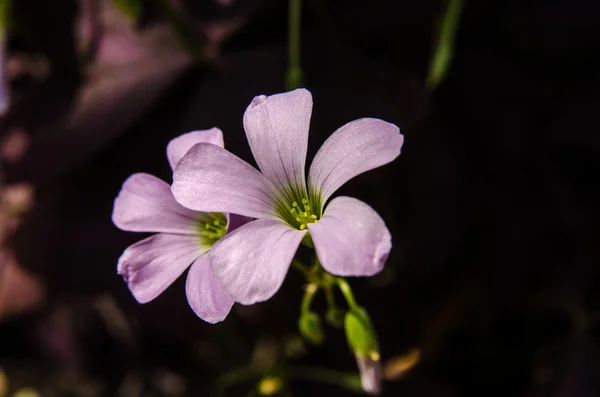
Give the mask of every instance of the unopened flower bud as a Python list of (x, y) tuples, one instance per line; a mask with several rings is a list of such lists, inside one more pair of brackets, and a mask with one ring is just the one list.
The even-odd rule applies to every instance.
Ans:
[(373, 353), (369, 355), (360, 353), (355, 354), (360, 374), (361, 383), (363, 390), (367, 393), (374, 395), (380, 394), (381, 390), (381, 377), (382, 379), (380, 357), (378, 353)]
[(313, 312), (306, 312), (301, 315), (298, 325), (300, 332), (308, 341), (314, 344), (319, 344), (323, 342), (324, 338), (324, 334), (322, 330), (321, 325), (320, 318)]
[(346, 314), (344, 322), (348, 344), (355, 355), (360, 372), (362, 386), (364, 391), (371, 394), (379, 394), (381, 381), (381, 369), (379, 349), (375, 333), (368, 315), (364, 309), (359, 308), (350, 311)]
[(351, 349), (354, 353), (358, 353), (370, 355), (370, 354), (378, 352), (378, 345), (376, 336), (370, 320), (366, 312), (362, 309), (358, 308), (347, 312), (345, 318), (344, 322), (347, 340)]

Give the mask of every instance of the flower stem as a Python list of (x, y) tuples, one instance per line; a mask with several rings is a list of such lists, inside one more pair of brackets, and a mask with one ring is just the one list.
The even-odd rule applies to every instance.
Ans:
[(299, 260), (295, 259), (292, 262), (292, 267), (298, 270), (303, 273), (306, 278), (310, 277), (309, 276), (309, 271)]
[(358, 304), (357, 304), (350, 286), (344, 278), (337, 277), (336, 282), (346, 301), (351, 311), (359, 308)]
[(287, 89), (290, 90), (300, 87), (302, 83), (301, 54), (301, 24), (302, 2), (301, 0), (289, 0), (289, 11), (288, 34), (289, 67), (287, 73)]
[(450, 66), (453, 56), (455, 36), (458, 27), (463, 6), (463, 0), (448, 0), (448, 5), (444, 13), (439, 35), (430, 64), (429, 74), (427, 78), (427, 85), (429, 89), (434, 89), (444, 78)]
[(318, 291), (319, 290), (319, 286), (315, 283), (311, 283), (306, 286), (306, 290), (303, 298), (301, 304), (301, 313), (308, 313), (310, 310), (310, 306), (315, 295)]
[(302, 366), (296, 366), (288, 368), (288, 377), (291, 379), (295, 378), (336, 385), (349, 390), (357, 392), (362, 392), (362, 388), (360, 378), (357, 374), (351, 373), (346, 373), (327, 369)]
[(234, 385), (257, 378), (263, 375), (265, 369), (251, 365), (234, 369), (225, 373), (216, 379), (212, 394), (213, 397), (223, 396), (226, 389)]

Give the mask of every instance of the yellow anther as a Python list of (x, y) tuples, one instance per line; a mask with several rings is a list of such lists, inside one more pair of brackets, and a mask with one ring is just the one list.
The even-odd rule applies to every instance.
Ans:
[(380, 359), (380, 354), (377, 352), (371, 352), (370, 355), (371, 360), (375, 361), (379, 361)]
[(300, 230), (304, 230), (306, 227), (306, 225), (305, 224), (301, 224), (300, 226)]
[(304, 212), (304, 217), (308, 217), (308, 213), (306, 212)]
[(313, 214), (312, 216), (311, 214), (311, 219), (316, 220), (317, 218), (317, 216)]
[(296, 221), (301, 222), (300, 218), (298, 217), (296, 217)]

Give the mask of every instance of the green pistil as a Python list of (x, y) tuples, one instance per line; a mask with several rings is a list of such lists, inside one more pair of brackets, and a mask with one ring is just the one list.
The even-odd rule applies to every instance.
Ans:
[(305, 230), (308, 223), (314, 223), (318, 221), (318, 216), (312, 213), (311, 208), (307, 199), (302, 199), (302, 208), (295, 200), (290, 209), (290, 213), (294, 219), (297, 224), (293, 226), (295, 226), (300, 230)]
[(207, 219), (202, 219), (198, 221), (198, 231), (201, 238), (201, 242), (206, 245), (211, 246), (217, 241), (224, 236), (227, 230), (227, 221), (224, 215), (220, 213), (214, 213), (209, 215)]

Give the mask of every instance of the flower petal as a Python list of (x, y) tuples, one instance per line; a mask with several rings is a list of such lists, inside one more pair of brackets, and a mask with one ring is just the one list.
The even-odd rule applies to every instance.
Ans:
[(179, 235), (163, 234), (157, 234), (127, 247), (119, 259), (117, 270), (119, 274), (123, 276), (136, 300), (141, 303), (146, 303), (157, 297), (170, 285), (201, 255), (205, 252), (197, 244), (196, 237)]
[(275, 294), (284, 281), (288, 268), (302, 239), (306, 232), (292, 229), (278, 220), (272, 219), (259, 219), (242, 226), (224, 237), (215, 244), (209, 253), (210, 262), (215, 275), (223, 287), (235, 301), (245, 305), (267, 300)]
[(258, 170), (226, 150), (215, 145), (207, 143), (200, 143), (193, 146), (179, 163), (174, 172), (172, 190), (175, 198), (181, 205), (194, 210), (208, 212), (227, 212), (257, 218), (268, 216), (274, 211), (271, 196), (274, 189), (270, 183)]
[(189, 304), (197, 315), (204, 320), (213, 324), (224, 320), (230, 311), (234, 301), (223, 289), (215, 277), (212, 270), (209, 262), (208, 255), (203, 255), (193, 263), (188, 273), (186, 283), (186, 293)]
[(319, 259), (323, 267), (330, 273), (340, 276), (371, 276), (382, 270), (392, 246), (390, 233), (381, 218), (371, 207), (359, 200), (348, 197), (336, 197), (328, 205), (323, 216), (318, 222), (307, 224)]
[(119, 228), (126, 231), (141, 232), (159, 232), (185, 234), (192, 234), (194, 226), (193, 222), (197, 216), (195, 212), (185, 208), (177, 203), (167, 183), (154, 176), (143, 173), (137, 173), (130, 176), (124, 183), (114, 202), (112, 217), (113, 223)]
[(186, 133), (179, 136), (171, 140), (167, 146), (167, 156), (171, 169), (174, 170), (178, 163), (192, 146), (202, 142), (211, 143), (224, 148), (224, 143), (223, 134), (221, 130), (215, 127), (207, 130), (199, 130)]
[(320, 195), (322, 204), (341, 186), (350, 179), (362, 173), (386, 164), (392, 161), (399, 155), (403, 142), (403, 136), (399, 132), (399, 128), (393, 124), (378, 119), (364, 118), (349, 123), (341, 127), (326, 140), (317, 153), (310, 167), (308, 182), (311, 196)]
[(254, 98), (244, 114), (243, 123), (251, 150), (258, 165), (264, 175), (277, 187), (284, 187), (288, 188), (290, 184), (305, 191), (305, 165), (310, 121), (313, 103), (311, 93), (304, 89), (298, 89), (290, 92), (268, 96), (261, 95)]

